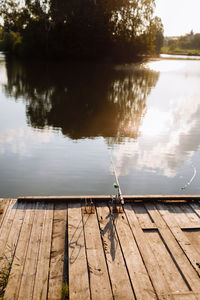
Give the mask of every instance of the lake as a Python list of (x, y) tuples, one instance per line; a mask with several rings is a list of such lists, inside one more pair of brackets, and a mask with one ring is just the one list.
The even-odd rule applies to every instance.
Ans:
[(123, 194), (200, 194), (200, 60), (182, 59), (166, 57), (141, 64), (118, 65), (100, 64), (29, 61), (23, 62), (7, 58), (0, 54), (0, 197), (15, 197), (25, 195), (87, 195), (114, 194), (113, 182), (116, 182), (111, 161), (113, 160)]

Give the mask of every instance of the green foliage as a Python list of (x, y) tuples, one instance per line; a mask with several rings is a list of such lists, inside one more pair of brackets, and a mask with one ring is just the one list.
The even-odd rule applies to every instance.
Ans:
[(54, 0), (25, 0), (25, 6), (14, 0), (0, 0), (0, 12), (4, 21), (3, 35), (4, 49), (21, 56), (64, 57), (64, 58), (85, 59), (111, 58), (124, 60), (145, 54), (159, 53), (162, 44), (163, 34), (163, 30), (161, 20), (153, 17), (153, 13), (155, 4), (155, 0), (113, 0), (109, 1), (101, 0), (70, 0), (66, 1)]
[(156, 17), (155, 16), (154, 23), (154, 34), (155, 38), (154, 40), (155, 50), (156, 54), (159, 54), (163, 45), (164, 41), (164, 30), (163, 25), (160, 18)]
[(169, 47), (170, 52), (171, 51), (175, 51), (177, 48), (177, 47), (176, 43), (172, 43)]
[(189, 34), (175, 38), (171, 38), (166, 41), (168, 42), (165, 42), (165, 48), (161, 50), (163, 51), (161, 52), (168, 53), (180, 54), (195, 55), (199, 55), (200, 51), (200, 33), (194, 34), (192, 30)]
[(67, 282), (63, 282), (62, 287), (60, 294), (61, 296), (61, 300), (68, 300), (69, 298), (69, 293), (68, 286)]
[(8, 281), (9, 275), (11, 270), (13, 259), (13, 255), (9, 260), (8, 257), (4, 255), (5, 256), (0, 257), (0, 262), (1, 266), (0, 273), (0, 300), (3, 300), (3, 298)]
[(5, 32), (2, 34), (1, 49), (3, 51), (11, 51), (9, 52), (18, 54), (20, 50), (19, 50), (22, 44), (22, 40), (21, 36), (19, 32), (15, 32), (11, 31), (9, 32)]
[(178, 48), (170, 49), (170, 47), (162, 47), (161, 52), (164, 54), (180, 55), (195, 56), (200, 56), (200, 50), (192, 49), (182, 49)]

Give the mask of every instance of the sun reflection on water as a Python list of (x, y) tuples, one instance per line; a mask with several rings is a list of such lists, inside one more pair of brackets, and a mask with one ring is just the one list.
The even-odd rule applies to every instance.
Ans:
[(154, 71), (159, 72), (167, 72), (176, 71), (184, 68), (185, 66), (185, 61), (179, 60), (159, 60), (155, 61), (152, 61), (146, 64), (146, 67)]
[(150, 108), (147, 113), (140, 128), (140, 131), (143, 136), (155, 136), (165, 132), (168, 130), (168, 126), (170, 121), (170, 113), (168, 112), (162, 112), (155, 108)]

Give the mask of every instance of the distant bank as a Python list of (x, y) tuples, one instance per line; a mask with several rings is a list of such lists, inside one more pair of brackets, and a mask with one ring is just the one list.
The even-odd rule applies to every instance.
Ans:
[(170, 47), (163, 47), (161, 50), (161, 52), (162, 54), (177, 55), (194, 56), (200, 56), (200, 50), (198, 49), (184, 49), (176, 48), (175, 50), (171, 50)]

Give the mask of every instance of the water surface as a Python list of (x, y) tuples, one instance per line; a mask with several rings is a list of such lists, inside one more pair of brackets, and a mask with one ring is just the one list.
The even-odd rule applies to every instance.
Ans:
[(200, 61), (190, 60), (163, 59), (142, 64), (118, 65), (75, 63), (71, 64), (59, 63), (47, 63), (36, 61), (21, 62), (6, 58), (1, 54), (0, 59), (0, 197), (15, 197), (21, 195), (68, 195), (111, 194), (115, 192), (112, 185), (115, 181), (110, 157), (112, 156), (118, 174), (122, 192), (126, 194), (200, 194), (199, 176), (200, 168), (200, 140), (199, 136), (200, 120)]

